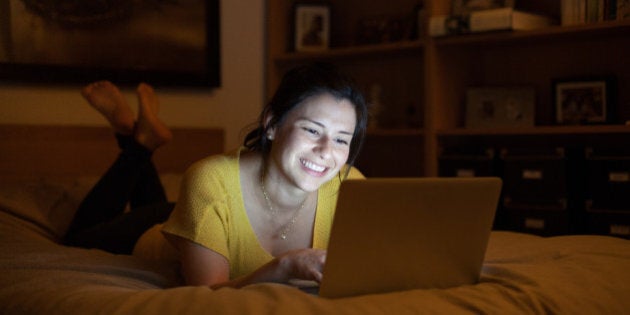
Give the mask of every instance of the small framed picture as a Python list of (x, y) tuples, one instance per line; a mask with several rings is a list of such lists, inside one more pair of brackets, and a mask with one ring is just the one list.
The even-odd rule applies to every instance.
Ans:
[(553, 81), (553, 93), (555, 108), (555, 117), (556, 123), (569, 125), (584, 124), (600, 124), (611, 123), (613, 117), (612, 108), (614, 104), (614, 97), (615, 81), (613, 77), (600, 77), (602, 78), (564, 79), (558, 79)]
[(319, 3), (296, 3), (294, 7), (294, 49), (299, 52), (308, 51), (321, 51), (329, 48), (330, 24), (330, 5)]
[(494, 128), (517, 127), (530, 127), (534, 126), (535, 103), (535, 89), (527, 87), (512, 87), (510, 88), (468, 88), (466, 98), (466, 115), (465, 124), (466, 128)]
[(468, 14), (474, 11), (490, 9), (505, 8), (507, 7), (512, 8), (514, 7), (515, 0), (453, 0), (452, 3), (452, 11), (451, 9), (453, 15), (463, 15)]

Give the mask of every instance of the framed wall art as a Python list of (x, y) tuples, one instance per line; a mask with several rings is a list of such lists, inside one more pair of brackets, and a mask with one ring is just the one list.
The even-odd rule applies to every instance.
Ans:
[(119, 84), (136, 84), (141, 81), (157, 85), (220, 87), (219, 0), (153, 1), (79, 1), (7, 0), (0, 3), (0, 79), (6, 81), (21, 81), (55, 83), (84, 83), (106, 78)]
[(310, 51), (321, 51), (329, 48), (330, 36), (330, 5), (319, 3), (298, 3), (294, 4), (294, 49), (299, 52)]
[(530, 127), (534, 126), (535, 103), (535, 92), (533, 88), (523, 87), (514, 87), (512, 88), (471, 88), (467, 90), (466, 101), (466, 111), (465, 124), (466, 128), (486, 128), (509, 127)]
[(615, 77), (589, 77), (591, 78), (557, 79), (553, 81), (553, 103), (555, 106), (555, 117), (556, 123), (573, 125), (578, 124), (603, 124), (613, 122), (614, 115), (613, 111), (615, 100)]

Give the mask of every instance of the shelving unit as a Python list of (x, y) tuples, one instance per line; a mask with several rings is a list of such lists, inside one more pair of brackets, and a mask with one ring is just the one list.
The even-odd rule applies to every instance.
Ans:
[(333, 48), (323, 52), (289, 52), (278, 55), (275, 59), (275, 62), (279, 64), (300, 61), (325, 60), (335, 60), (345, 58), (351, 58), (373, 56), (384, 57), (382, 56), (394, 55), (407, 52), (416, 53), (421, 52), (424, 45), (424, 41), (416, 40), (418, 41), (405, 41), (389, 43), (357, 46)]
[[(423, 35), (417, 40), (361, 46), (354, 45), (353, 33), (358, 20), (363, 17), (378, 15), (412, 15), (416, 0), (400, 0), (369, 2), (355, 0), (329, 1), (333, 10), (331, 47), (328, 51), (315, 53), (296, 53), (290, 48), (292, 1), (268, 0), (267, 5), (268, 50), (267, 55), (267, 93), (271, 96), (284, 72), (295, 65), (316, 60), (324, 60), (334, 63), (357, 79), (368, 95), (371, 86), (376, 83), (382, 87), (385, 112), (390, 114), (379, 129), (370, 131), (368, 138), (371, 164), (375, 175), (437, 176), (438, 170), (438, 156), (442, 146), (460, 143), (489, 142), (495, 141), (513, 143), (520, 139), (529, 145), (550, 141), (579, 143), (583, 141), (597, 143), (602, 142), (612, 146), (619, 141), (630, 144), (630, 127), (622, 124), (630, 118), (630, 41), (630, 21), (614, 21), (566, 27), (556, 26), (532, 31), (500, 32), (433, 38)], [(556, 78), (611, 74), (617, 77), (617, 92), (616, 125), (580, 126), (553, 126), (554, 108), (551, 98), (551, 81)], [(530, 86), (536, 90), (535, 127), (514, 129), (504, 128), (472, 130), (464, 128), (464, 101), (466, 89), (476, 86)], [(449, 14), (451, 1), (429, 0), (424, 4), (428, 15)], [(549, 12), (559, 9), (559, 0), (549, 1), (536, 1), (538, 6)], [(414, 120), (420, 122), (410, 128), (404, 113), (409, 106), (417, 110)], [(408, 168), (408, 172), (401, 175), (403, 166)], [(400, 147), (402, 138), (408, 147)]]
[(488, 136), (497, 135), (532, 135), (568, 135), (591, 134), (611, 134), (630, 135), (630, 127), (623, 125), (604, 125), (582, 126), (571, 126), (539, 126), (527, 128), (500, 128), (478, 129), (457, 128), (441, 130), (437, 130), (437, 136), (479, 136), (484, 135)]

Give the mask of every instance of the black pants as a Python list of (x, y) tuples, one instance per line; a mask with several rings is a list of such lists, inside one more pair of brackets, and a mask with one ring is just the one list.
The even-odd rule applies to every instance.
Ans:
[[(113, 164), (87, 195), (80, 205), (65, 237), (64, 244), (88, 248), (97, 248), (118, 254), (130, 254), (133, 250), (135, 243), (144, 232), (154, 225), (165, 221), (174, 207), (173, 203), (168, 202), (157, 172), (151, 160), (152, 152), (136, 142), (132, 136), (125, 136), (117, 135), (118, 144), (121, 149), (121, 153)], [(125, 212), (126, 204), (130, 204), (130, 211)]]

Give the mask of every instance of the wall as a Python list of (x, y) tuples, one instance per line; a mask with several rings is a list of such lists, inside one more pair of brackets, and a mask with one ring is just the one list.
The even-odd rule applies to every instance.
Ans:
[[(160, 116), (169, 126), (188, 127), (221, 127), (226, 131), (226, 149), (234, 148), (241, 143), (243, 127), (255, 121), (264, 101), (264, 73), (263, 69), (264, 51), (264, 1), (236, 0), (224, 0), (220, 2), (221, 10), (221, 52), (222, 86), (216, 90), (166, 89), (157, 89), (160, 100)], [(107, 125), (106, 121), (83, 100), (79, 93), (81, 86), (43, 86), (0, 83), (0, 124), (102, 125)], [(134, 89), (122, 89), (130, 104), (136, 104)]]

